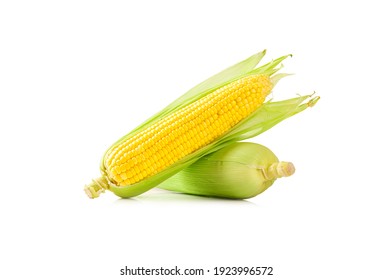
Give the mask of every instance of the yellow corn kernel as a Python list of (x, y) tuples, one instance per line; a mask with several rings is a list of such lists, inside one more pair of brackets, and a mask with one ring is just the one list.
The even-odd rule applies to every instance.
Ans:
[(235, 125), (255, 111), (263, 103), (273, 86), (269, 77), (265, 75), (259, 74), (245, 77), (220, 88), (215, 91), (154, 123), (150, 126), (136, 133), (129, 138), (114, 146), (109, 150), (104, 160), (108, 178), (115, 184), (119, 186), (124, 186), (136, 183), (163, 170), (182, 158), (207, 145), (223, 135)]

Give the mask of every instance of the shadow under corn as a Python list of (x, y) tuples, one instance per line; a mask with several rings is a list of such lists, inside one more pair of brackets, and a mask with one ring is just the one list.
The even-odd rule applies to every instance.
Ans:
[(113, 202), (118, 205), (128, 205), (137, 204), (149, 205), (147, 204), (156, 205), (161, 205), (170, 206), (183, 204), (195, 206), (225, 206), (248, 207), (257, 207), (257, 205), (247, 200), (230, 199), (210, 197), (193, 195), (186, 194), (157, 189), (153, 189), (141, 195), (136, 197), (123, 199), (124, 198), (119, 198)]

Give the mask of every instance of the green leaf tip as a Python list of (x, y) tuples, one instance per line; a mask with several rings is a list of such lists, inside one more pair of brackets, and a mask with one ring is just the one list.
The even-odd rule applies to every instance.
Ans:
[(307, 105), (309, 106), (307, 107), (314, 107), (319, 100), (320, 100), (320, 96), (317, 96), (308, 101)]

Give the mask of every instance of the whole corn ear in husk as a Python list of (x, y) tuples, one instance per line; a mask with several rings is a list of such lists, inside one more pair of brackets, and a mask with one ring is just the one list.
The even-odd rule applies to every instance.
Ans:
[(190, 166), (184, 169), (159, 185), (158, 187), (164, 189), (189, 194), (236, 199), (244, 199), (253, 197), (263, 192), (271, 186), (277, 178), (287, 177), (293, 174), (295, 170), (294, 165), (290, 162), (280, 162), (274, 153), (266, 147), (260, 144), (244, 142), (235, 142), (225, 147), (200, 159)]
[(121, 197), (130, 197), (138, 195), (156, 186), (209, 153), (216, 151), (232, 142), (246, 139), (258, 135), (285, 119), (305, 109), (316, 102), (316, 98), (305, 96), (280, 102), (267, 102), (263, 104), (265, 98), (271, 91), (273, 87), (285, 74), (275, 74), (280, 69), (279, 65), (287, 56), (283, 56), (260, 67), (256, 67), (266, 52), (263, 51), (227, 69), (203, 82), (176, 100), (160, 112), (136, 128), (113, 144), (105, 153), (101, 162), (101, 176), (85, 187), (86, 194), (91, 198), (96, 198), (107, 189)]

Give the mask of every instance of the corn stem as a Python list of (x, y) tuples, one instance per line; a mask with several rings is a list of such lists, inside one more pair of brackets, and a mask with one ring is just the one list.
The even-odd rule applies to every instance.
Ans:
[(271, 164), (267, 169), (262, 167), (261, 171), (263, 174), (266, 180), (272, 180), (277, 179), (283, 177), (287, 177), (293, 175), (295, 171), (295, 168), (292, 162), (278, 162)]
[(96, 198), (100, 196), (100, 194), (106, 192), (104, 191), (109, 189), (108, 181), (104, 178), (106, 177), (101, 176), (101, 177), (94, 179), (93, 179), (91, 183), (85, 186), (84, 190), (86, 194), (87, 194), (89, 198)]

